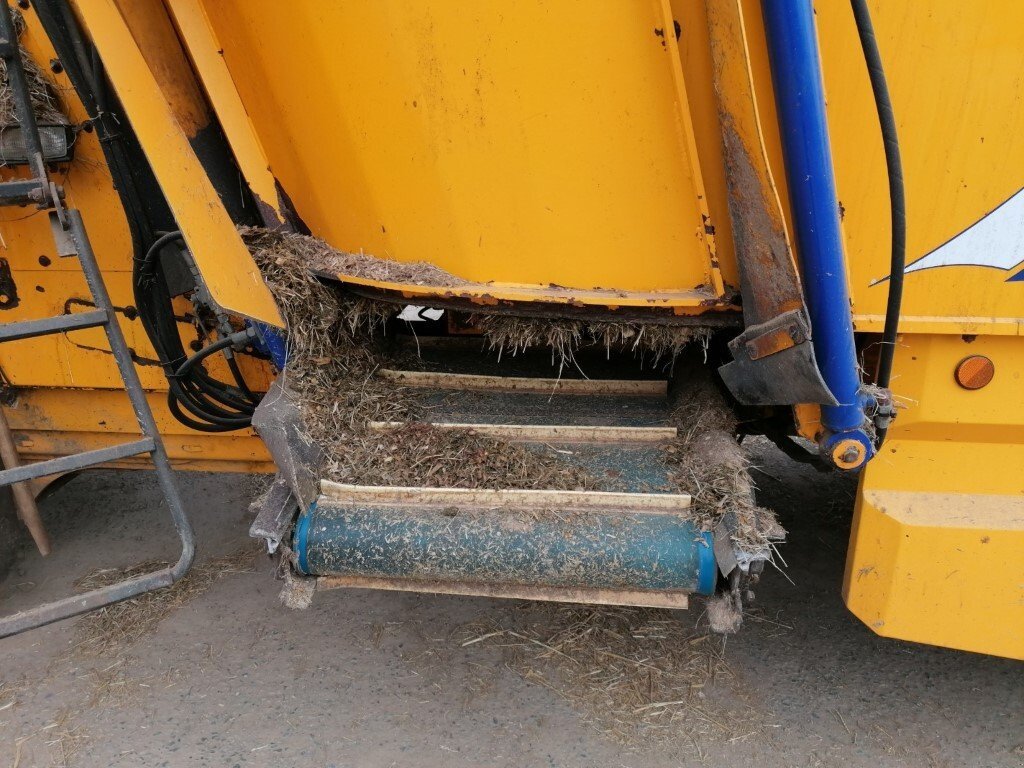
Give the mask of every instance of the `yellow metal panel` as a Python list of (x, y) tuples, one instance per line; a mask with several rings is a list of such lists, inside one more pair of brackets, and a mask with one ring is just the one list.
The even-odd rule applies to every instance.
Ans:
[(705, 6), (705, 0), (672, 0), (672, 10), (680, 32), (678, 47), (687, 93), (689, 110), (710, 218), (715, 227), (715, 250), (724, 283), (734, 287), (740, 285), (736, 269), (729, 215), (718, 105), (713, 84), (711, 55)]
[(721, 279), (711, 264), (713, 242), (688, 113), (685, 84), (666, 3), (649, 0), (609, 3), (524, 1), (497, 3), (358, 1), (341, 3), (220, 0), (203, 3), (232, 77), (277, 177), (312, 230), (337, 247), (405, 261), (425, 260), (473, 281), (629, 291), (690, 291), (707, 285), (717, 294)]
[[(139, 435), (137, 423), (126, 394), (122, 391), (74, 389), (35, 389), (20, 391), (13, 407), (4, 408), (21, 454), (26, 460), (41, 460), (126, 442)], [(260, 438), (251, 429), (225, 434), (197, 433), (179, 423), (167, 410), (165, 393), (154, 392), (147, 396), (167, 451), (177, 469), (262, 472), (273, 471), (273, 465)], [(147, 457), (141, 457), (121, 464), (136, 467), (151, 466)]]
[[(4, 343), (0, 349), (4, 373), (11, 383), (20, 387), (50, 387), (54, 386), (123, 389), (123, 383), (113, 361), (103, 328), (94, 328)], [(51, 270), (53, 266), (45, 269), (17, 272), (15, 276), (19, 287), (20, 305), (0, 315), (1, 322), (32, 319), (90, 310), (92, 305), (83, 275), (77, 270)], [(132, 305), (131, 274), (112, 270), (105, 275), (105, 281), (117, 310), (118, 319), (129, 347), (134, 354), (137, 369), (144, 387), (150, 389), (167, 389), (166, 379), (155, 358), (155, 353)], [(248, 382), (254, 387), (265, 388), (271, 377), (267, 365), (248, 356), (238, 356)], [(190, 320), (184, 319), (193, 308), (187, 300), (177, 299), (176, 306), (180, 329), (186, 344), (198, 338), (198, 332)], [(222, 380), (230, 380), (230, 373), (220, 355), (205, 361), (207, 369)]]
[[(879, 634), (960, 649), (1024, 659), (1024, 523), (1024, 498), (1018, 496), (947, 494), (890, 491), (868, 493), (862, 498), (854, 530), (855, 540), (870, 545), (852, 549), (843, 593), (853, 613)], [(979, 459), (993, 459), (992, 451), (975, 451)], [(961, 449), (977, 449), (973, 444), (961, 444)]]
[[(1020, 85), (1024, 46), (1024, 4), (1004, 3), (985, 9), (957, 0), (898, 2), (873, 0), (871, 10), (898, 122), (906, 185), (909, 263), (915, 261), (974, 223), (1024, 187), (1024, 97)], [(868, 79), (849, 3), (816, 2), (839, 196), (843, 206), (847, 253), (858, 328), (876, 330), (884, 310), (888, 284), (876, 282), (889, 274), (890, 227), (883, 148)], [(1017, 318), (1016, 329), (1003, 323), (1002, 332), (1018, 333), (1024, 310), (1024, 282), (1006, 283), (1009, 273), (1000, 269), (974, 266), (931, 269), (907, 274), (903, 314), (916, 324), (952, 317), (960, 327), (984, 328), (996, 318)]]
[[(1024, 340), (986, 335), (969, 341), (956, 336), (905, 336), (898, 345), (896, 395), (904, 406), (879, 454), (862, 473), (843, 594), (851, 610), (879, 634), (975, 651), (1024, 658), (1024, 456)], [(994, 362), (996, 373), (990, 385), (970, 392), (954, 383), (953, 368), (968, 354), (984, 354)]]
[(214, 300), (225, 310), (283, 327), (283, 320), (251, 257), (201, 166), (118, 10), (112, 0), (79, 0), (78, 4), (116, 90), (131, 120), (135, 131)]
[(258, 203), (268, 206), (278, 219), (283, 219), (279, 208), (278, 193), (265, 153), (224, 61), (221, 47), (206, 16), (200, 0), (164, 0), (176, 23), (183, 43), (187, 48), (212, 103), (216, 105), (217, 115), (236, 159)]
[(686, 291), (647, 291), (585, 290), (494, 282), (458, 284), (450, 286), (423, 285), (412, 283), (395, 283), (337, 273), (338, 279), (350, 284), (364, 286), (394, 292), (409, 300), (427, 300), (431, 298), (466, 299), (480, 306), (503, 306), (510, 308), (509, 302), (541, 302), (554, 305), (597, 306), (614, 311), (626, 308), (645, 308), (665, 311), (677, 315), (690, 315), (739, 309), (730, 302), (723, 302), (707, 287)]

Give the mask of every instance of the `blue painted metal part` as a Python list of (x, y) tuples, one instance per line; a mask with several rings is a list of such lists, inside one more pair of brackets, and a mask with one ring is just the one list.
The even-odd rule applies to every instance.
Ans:
[(825, 107), (824, 89), (811, 0), (763, 0), (762, 6), (777, 106), (806, 301), (811, 322), (814, 350), (823, 378), (840, 405), (822, 407), (822, 421), (827, 430), (825, 450), (843, 440), (853, 439), (864, 444), (869, 458), (875, 451), (865, 429), (866, 418), (856, 354), (837, 196)]
[(314, 500), (306, 512), (300, 515), (297, 521), (293, 539), (293, 551), (295, 551), (297, 556), (297, 567), (300, 572), (307, 575), (310, 573), (306, 554), (308, 551), (309, 525), (312, 518), (317, 508), (317, 502)]
[(595, 589), (713, 593), (718, 578), (711, 533), (701, 532), (692, 522), (673, 514), (637, 514), (605, 509), (561, 515), (530, 515), (508, 510), (409, 509), (400, 507), (318, 504), (301, 516), (292, 541), (299, 569), (307, 575), (349, 575), (378, 578), (505, 585), (512, 584), (572, 589)]
[(263, 354), (268, 354), (278, 371), (283, 371), (287, 362), (287, 339), (278, 328), (266, 324), (255, 322), (251, 324), (256, 331), (256, 346)]

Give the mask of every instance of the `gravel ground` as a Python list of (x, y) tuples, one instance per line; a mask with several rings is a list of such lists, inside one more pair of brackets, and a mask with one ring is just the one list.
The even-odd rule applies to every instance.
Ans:
[[(601, 733), (582, 712), (550, 689), (522, 678), (499, 650), (482, 643), (462, 648), (460, 630), (469, 622), (502, 622), (517, 605), (493, 600), (366, 592), (336, 592), (318, 595), (311, 609), (296, 613), (279, 607), (272, 565), (258, 553), (213, 581), (208, 590), (168, 612), (155, 631), (137, 640), (116, 643), (99, 656), (88, 654), (86, 623), (72, 621), (0, 641), (0, 766), (91, 766), (499, 766), (773, 766), (858, 768), (870, 766), (1024, 766), (1024, 665), (1010, 661), (881, 639), (844, 611), (839, 592), (854, 490), (852, 480), (793, 465), (771, 448), (758, 447), (760, 502), (778, 510), (793, 542), (783, 547), (788, 579), (773, 571), (762, 582), (757, 603), (740, 634), (728, 639), (723, 653), (732, 675), (708, 688), (709, 699), (754, 713), (752, 727), (734, 735), (622, 744)], [(43, 504), (56, 552), (44, 561), (27, 549), (0, 589), (4, 613), (67, 593), (75, 580), (100, 567), (126, 566), (153, 558), (174, 558), (173, 538), (151, 473), (96, 471), (77, 478)], [(254, 490), (253, 479), (230, 475), (182, 474), (183, 491), (200, 537), (200, 563), (247, 548), (247, 503)], [(681, 622), (696, 622), (703, 607), (696, 601)]]

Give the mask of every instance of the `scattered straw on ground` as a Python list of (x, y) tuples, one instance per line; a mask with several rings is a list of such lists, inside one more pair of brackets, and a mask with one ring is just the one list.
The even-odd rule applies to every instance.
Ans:
[[(41, 69), (25, 50), (21, 49), (22, 62), (29, 88), (31, 102), (34, 114), (38, 122), (64, 124), (69, 122), (64, 112), (60, 101), (53, 86)], [(0, 58), (0, 127), (18, 124), (12, 91), (9, 84), (6, 62)], [(21, 36), (25, 28), (25, 22), (18, 8), (11, 8), (17, 34)]]
[(17, 682), (13, 680), (2, 680), (0, 683), (0, 713), (12, 708), (18, 704), (19, 696), (27, 687), (27, 683), (24, 679)]
[(491, 620), (463, 626), (459, 641), (463, 647), (478, 646), (503, 650), (507, 665), (530, 682), (544, 686), (571, 704), (592, 726), (620, 742), (638, 745), (670, 740), (681, 744), (706, 739), (743, 739), (760, 731), (754, 711), (738, 697), (732, 685), (732, 675), (723, 657), (725, 640), (682, 622), (679, 613), (658, 609), (525, 603), (500, 623)]
[[(119, 652), (156, 630), (160, 623), (178, 608), (206, 592), (220, 577), (233, 573), (245, 573), (254, 571), (255, 548), (247, 546), (238, 552), (195, 565), (186, 576), (172, 586), (141, 595), (86, 614), (76, 623), (77, 641), (73, 650), (87, 657)], [(102, 587), (122, 580), (147, 573), (169, 565), (162, 561), (146, 561), (124, 568), (110, 568), (97, 570), (78, 580), (75, 585), (81, 592)]]
[(88, 734), (82, 726), (74, 723), (73, 712), (69, 709), (63, 709), (53, 721), (40, 730), (39, 736), (50, 751), (52, 765), (66, 768), (72, 764), (74, 759), (83, 749), (89, 738)]

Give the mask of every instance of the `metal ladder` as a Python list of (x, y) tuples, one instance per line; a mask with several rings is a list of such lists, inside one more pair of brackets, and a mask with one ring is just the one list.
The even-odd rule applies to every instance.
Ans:
[(0, 57), (5, 61), (16, 112), (33, 179), (0, 182), (0, 206), (35, 204), (40, 210), (48, 210), (58, 255), (78, 258), (96, 308), (92, 311), (0, 325), (0, 343), (89, 328), (103, 327), (143, 436), (136, 441), (6, 469), (0, 471), (0, 488), (55, 474), (70, 472), (133, 456), (149, 453), (182, 546), (181, 555), (172, 566), (0, 618), (0, 638), (61, 620), (173, 584), (189, 572), (195, 553), (194, 533), (175, 484), (170, 463), (124, 337), (78, 210), (63, 207), (63, 190), (49, 180), (42, 152), (41, 139), (32, 109), (19, 43), (8, 4), (0, 1)]

